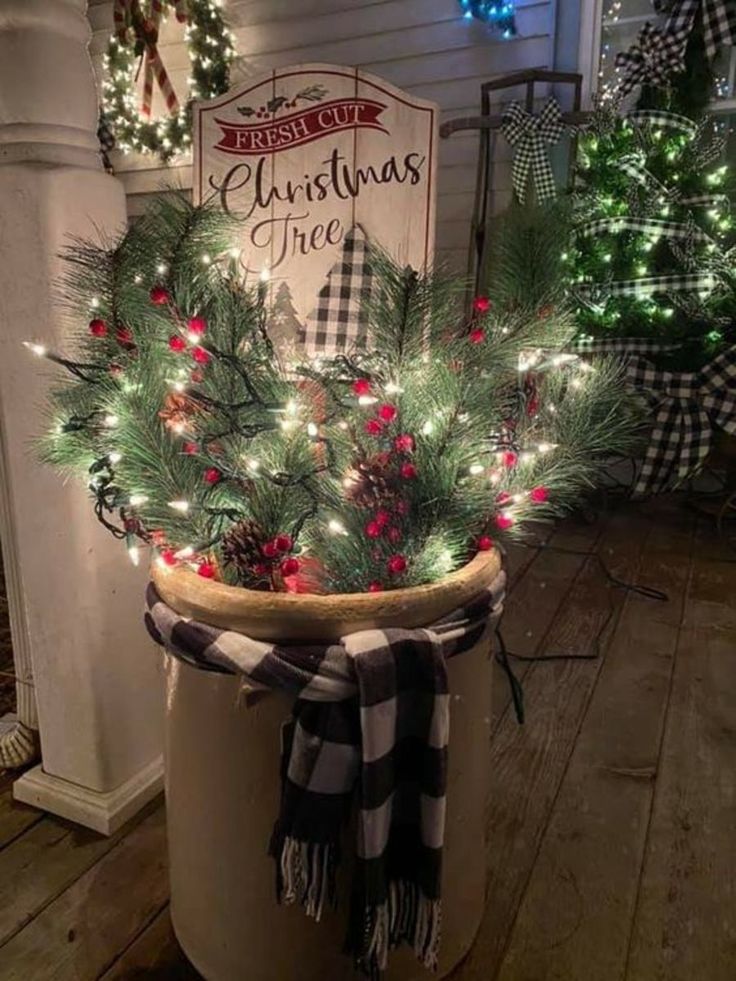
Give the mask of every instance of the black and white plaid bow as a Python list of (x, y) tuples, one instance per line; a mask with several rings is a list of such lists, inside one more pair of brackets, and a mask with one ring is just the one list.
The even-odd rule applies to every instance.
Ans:
[(622, 98), (632, 91), (637, 85), (650, 83), (656, 85), (665, 85), (673, 75), (681, 73), (685, 70), (685, 51), (687, 40), (687, 32), (675, 32), (666, 28), (661, 30), (648, 21), (641, 30), (635, 43), (625, 52), (621, 52), (616, 56), (615, 65), (625, 70), (617, 89), (617, 95)]
[(528, 112), (517, 102), (512, 103), (505, 112), (501, 128), (504, 136), (515, 151), (512, 172), (512, 181), (518, 200), (524, 204), (530, 171), (536, 188), (537, 197), (540, 202), (554, 198), (557, 192), (554, 176), (547, 152), (547, 144), (554, 145), (559, 141), (565, 129), (560, 106), (552, 96), (537, 116)]
[(576, 342), (573, 348), (582, 354), (615, 354), (625, 358), (627, 379), (631, 388), (646, 399), (653, 411), (653, 426), (643, 464), (633, 491), (635, 496), (646, 496), (670, 490), (700, 469), (711, 448), (713, 431), (717, 427), (736, 436), (736, 346), (729, 348), (698, 372), (677, 373), (659, 369), (648, 360), (638, 355), (661, 353), (677, 346), (654, 340), (631, 338), (605, 340), (590, 339)]
[(731, 0), (655, 0), (654, 6), (658, 12), (668, 14), (666, 29), (676, 34), (683, 34), (687, 38), (692, 31), (699, 12), (701, 13), (706, 54), (709, 60), (713, 59), (722, 45), (736, 45), (736, 4)]

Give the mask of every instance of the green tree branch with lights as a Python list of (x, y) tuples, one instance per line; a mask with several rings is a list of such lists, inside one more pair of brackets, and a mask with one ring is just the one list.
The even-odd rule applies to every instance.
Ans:
[[(513, 221), (500, 227), (497, 272), (489, 297), (477, 297), (470, 320), (463, 315), (463, 284), (438, 273), (424, 276), (397, 265), (373, 246), (371, 254), (375, 286), (366, 309), (372, 344), (368, 352), (350, 351), (317, 361), (284, 361), (268, 339), (268, 283), (248, 281), (230, 244), (235, 235), (231, 220), (214, 208), (194, 208), (177, 199), (162, 200), (115, 244), (74, 242), (67, 251), (67, 273), (62, 290), (70, 314), (69, 355), (31, 341), (29, 348), (57, 366), (49, 398), (50, 423), (42, 451), (47, 462), (85, 479), (98, 517), (139, 562), (144, 547), (164, 567), (187, 563), (201, 575), (252, 588), (334, 592), (373, 591), (434, 581), (467, 562), (476, 553), (521, 532), (527, 519), (550, 520), (578, 502), (611, 454), (631, 452), (638, 426), (616, 361), (600, 360), (594, 366), (563, 351), (577, 329), (564, 301), (558, 243), (543, 224), (517, 235)], [(510, 269), (522, 256), (536, 272), (524, 296)]]
[(733, 182), (727, 166), (722, 162), (723, 136), (710, 119), (697, 124), (679, 115), (635, 112), (623, 116), (603, 107), (580, 141), (573, 237), (565, 256), (582, 335), (600, 338), (643, 337), (681, 345), (678, 353), (669, 362), (695, 370), (736, 339), (736, 278), (733, 271), (735, 228), (732, 212)]

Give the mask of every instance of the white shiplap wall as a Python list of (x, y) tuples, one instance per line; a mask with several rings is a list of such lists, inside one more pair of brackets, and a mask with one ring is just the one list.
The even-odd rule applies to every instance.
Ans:
[[(495, 40), (484, 24), (462, 18), (457, 0), (226, 0), (225, 13), (236, 36), (239, 59), (233, 80), (257, 74), (262, 70), (291, 64), (321, 61), (360, 67), (381, 76), (416, 95), (439, 103), (443, 119), (479, 113), (481, 82), (519, 69), (551, 66), (554, 0), (517, 0), (519, 37), (508, 41)], [(465, 267), (473, 206), (478, 144), (477, 134), (457, 134), (440, 144), (440, 158), (437, 244), (440, 255), (462, 271)], [(173, 168), (162, 168), (154, 158), (114, 155), (115, 169), (127, 188), (130, 214), (141, 212), (147, 195), (166, 185), (191, 186), (191, 168), (186, 161)], [(112, 25), (112, 0), (89, 0), (89, 17), (93, 32), (91, 52), (98, 78), (102, 71), (102, 58)], [(162, 55), (178, 92), (183, 89), (188, 63), (186, 49), (181, 43), (161, 44)], [(502, 199), (510, 190), (508, 148), (498, 146), (493, 182)]]

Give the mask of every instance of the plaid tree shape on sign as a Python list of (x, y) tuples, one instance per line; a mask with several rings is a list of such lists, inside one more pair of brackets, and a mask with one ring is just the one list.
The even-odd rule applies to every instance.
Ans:
[(363, 229), (357, 223), (346, 234), (343, 240), (342, 255), (329, 272), (324, 286), (319, 290), (316, 307), (308, 316), (304, 336), (305, 349), (309, 355), (332, 354), (358, 347), (365, 348), (367, 339), (367, 325), (361, 315), (362, 305), (370, 293), (373, 276), (369, 261), (369, 245)]

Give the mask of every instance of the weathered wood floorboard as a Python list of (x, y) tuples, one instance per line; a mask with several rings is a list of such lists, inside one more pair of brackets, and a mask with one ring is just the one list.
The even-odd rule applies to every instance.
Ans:
[(662, 603), (633, 594), (628, 596), (584, 719), (498, 975), (499, 981), (563, 979), (567, 981), (619, 981), (624, 970), (651, 807), (676, 645), (690, 569), (690, 554), (694, 521), (690, 512), (677, 511), (652, 528), (636, 581), (666, 591), (670, 602)]
[[(490, 981), (500, 969), (507, 941), (519, 907), (593, 687), (603, 660), (564, 660), (530, 664), (525, 679), (527, 723), (521, 728), (507, 711), (493, 739), (490, 762), (492, 783), (487, 857), (489, 878), (487, 910), (475, 945), (464, 964), (453, 974), (453, 981)], [(580, 655), (588, 652), (609, 614), (610, 604), (614, 603), (614, 622), (620, 613), (623, 597), (612, 591), (594, 561), (589, 559), (569, 596), (559, 610), (544, 643), (545, 651)], [(639, 524), (622, 514), (612, 515), (598, 544), (612, 571), (625, 579), (635, 578), (647, 540)]]
[(625, 981), (732, 981), (736, 976), (736, 569), (732, 553), (726, 561), (710, 557), (719, 553), (704, 547), (701, 535), (694, 550), (694, 569), (677, 650), (675, 670), (627, 972)]

